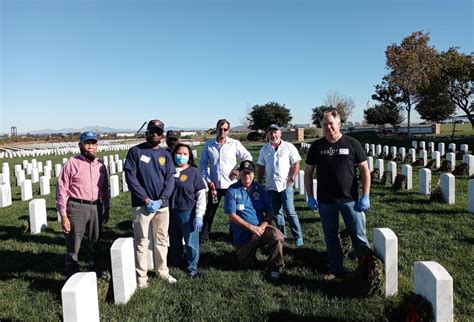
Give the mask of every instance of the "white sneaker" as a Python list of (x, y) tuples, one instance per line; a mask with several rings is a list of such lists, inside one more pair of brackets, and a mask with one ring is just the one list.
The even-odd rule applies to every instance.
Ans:
[(143, 289), (147, 288), (149, 285), (149, 283), (147, 282), (143, 282), (145, 283), (140, 283), (138, 286), (138, 288)]
[(160, 277), (169, 283), (172, 284), (177, 282), (177, 280), (169, 274), (165, 274), (167, 275), (160, 275)]

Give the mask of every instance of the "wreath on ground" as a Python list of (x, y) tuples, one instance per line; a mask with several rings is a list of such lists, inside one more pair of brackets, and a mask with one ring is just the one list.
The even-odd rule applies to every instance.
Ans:
[(361, 253), (359, 257), (359, 261), (358, 273), (360, 277), (360, 286), (362, 294), (366, 296), (379, 295), (384, 295), (385, 275), (383, 262), (379, 259), (369, 247), (365, 247)]
[(410, 322), (429, 322), (434, 321), (432, 311), (432, 307), (428, 300), (422, 296), (413, 292), (409, 292), (402, 297), (402, 301), (400, 303), (392, 312), (390, 321), (391, 320)]

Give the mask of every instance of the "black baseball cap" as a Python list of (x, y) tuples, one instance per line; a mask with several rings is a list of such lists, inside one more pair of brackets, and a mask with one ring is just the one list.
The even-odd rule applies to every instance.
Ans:
[(239, 171), (244, 172), (255, 172), (255, 166), (253, 162), (249, 160), (244, 160), (246, 161), (242, 161), (239, 167)]

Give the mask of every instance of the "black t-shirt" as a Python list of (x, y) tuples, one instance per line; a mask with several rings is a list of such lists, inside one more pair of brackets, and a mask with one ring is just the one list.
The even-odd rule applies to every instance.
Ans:
[(357, 140), (344, 134), (337, 142), (333, 143), (328, 142), (325, 137), (319, 139), (311, 144), (305, 164), (316, 166), (317, 190), (317, 198), (319, 202), (325, 202), (329, 203), (340, 202), (349, 202), (358, 199), (358, 190), (357, 179), (355, 175), (355, 168), (357, 164), (366, 161), (366, 154), (361, 145)]
[(196, 194), (199, 190), (206, 189), (206, 186), (198, 169), (191, 166), (181, 171), (177, 167), (177, 173), (175, 174), (174, 189), (170, 199), (170, 209), (176, 209), (185, 210), (194, 208), (197, 200)]

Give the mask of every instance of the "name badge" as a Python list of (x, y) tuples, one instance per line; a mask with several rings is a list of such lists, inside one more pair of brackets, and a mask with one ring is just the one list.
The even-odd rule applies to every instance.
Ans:
[(245, 209), (245, 205), (243, 204), (238, 204), (237, 206), (237, 210), (242, 211)]
[(342, 149), (339, 149), (339, 155), (349, 155), (349, 149), (344, 148), (340, 148)]
[(141, 155), (140, 160), (141, 161), (146, 162), (144, 163), (149, 163), (150, 161), (150, 157), (149, 157), (145, 155)]

